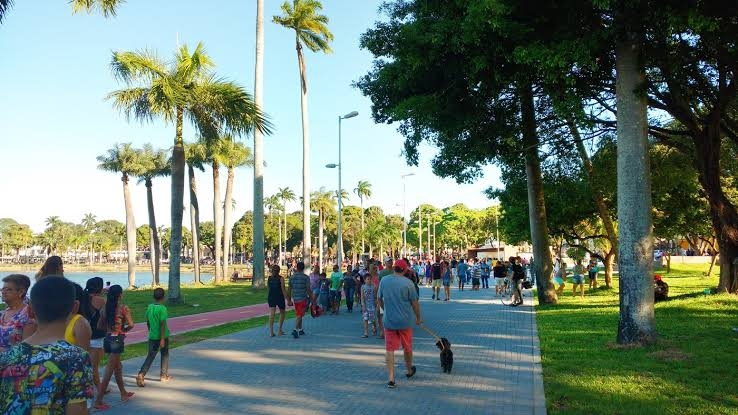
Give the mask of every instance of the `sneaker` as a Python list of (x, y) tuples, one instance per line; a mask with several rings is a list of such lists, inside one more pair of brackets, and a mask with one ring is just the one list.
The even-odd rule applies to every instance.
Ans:
[(298, 332), (297, 330), (293, 330), (291, 334), (292, 334), (292, 335), (296, 340), (299, 336)]
[(435, 299), (435, 294), (433, 294), (432, 297), (432, 299)]
[(387, 388), (392, 389), (396, 388), (396, 385), (394, 381), (388, 381), (387, 386)]
[(301, 336), (305, 335), (305, 334), (304, 330), (299, 330), (298, 334)]
[(406, 377), (409, 378), (413, 377), (416, 373), (417, 371), (416, 366), (411, 366), (411, 370), (410, 373), (406, 373)]

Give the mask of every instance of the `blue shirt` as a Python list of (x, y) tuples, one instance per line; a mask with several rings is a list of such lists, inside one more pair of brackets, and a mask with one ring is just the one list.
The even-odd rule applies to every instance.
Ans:
[(457, 266), (457, 274), (460, 276), (464, 276), (464, 278), (467, 274), (468, 268), (468, 264), (464, 263), (459, 263)]
[(413, 283), (409, 279), (402, 276), (390, 275), (380, 281), (377, 295), (383, 302), (384, 307), (383, 322), (385, 328), (392, 330), (399, 330), (411, 328), (414, 322), (414, 312), (412, 306), (412, 302), (418, 300), (418, 296)]

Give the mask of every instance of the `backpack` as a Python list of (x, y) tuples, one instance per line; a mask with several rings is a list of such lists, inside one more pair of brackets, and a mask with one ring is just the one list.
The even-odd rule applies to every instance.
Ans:
[(441, 279), (441, 265), (438, 263), (434, 263), (432, 266), (431, 271), (431, 275), (434, 280), (437, 279)]

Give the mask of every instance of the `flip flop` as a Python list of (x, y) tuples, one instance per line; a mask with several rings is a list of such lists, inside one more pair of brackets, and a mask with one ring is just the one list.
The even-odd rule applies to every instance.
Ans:
[(105, 411), (111, 409), (111, 406), (107, 404), (104, 403), (100, 405), (94, 404), (93, 403), (93, 408), (96, 410), (101, 411)]
[(270, 337), (275, 337), (275, 335), (276, 334), (272, 333), (271, 332)]
[(369, 335), (366, 334), (362, 335), (362, 338), (368, 338), (368, 336)]
[(121, 399), (122, 402), (126, 402), (130, 400), (134, 397), (135, 393), (133, 392), (128, 392), (126, 397), (123, 399)]
[(280, 331), (279, 330), (278, 335), (281, 336), (285, 335), (285, 332), (284, 331)]

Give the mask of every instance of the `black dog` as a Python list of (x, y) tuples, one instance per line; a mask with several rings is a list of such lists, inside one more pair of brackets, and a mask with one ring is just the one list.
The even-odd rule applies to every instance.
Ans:
[(450, 373), (453, 365), (453, 353), (450, 347), (451, 345), (447, 338), (440, 338), (440, 341), (436, 341), (436, 347), (441, 350), (440, 354), (441, 366), (444, 373)]

